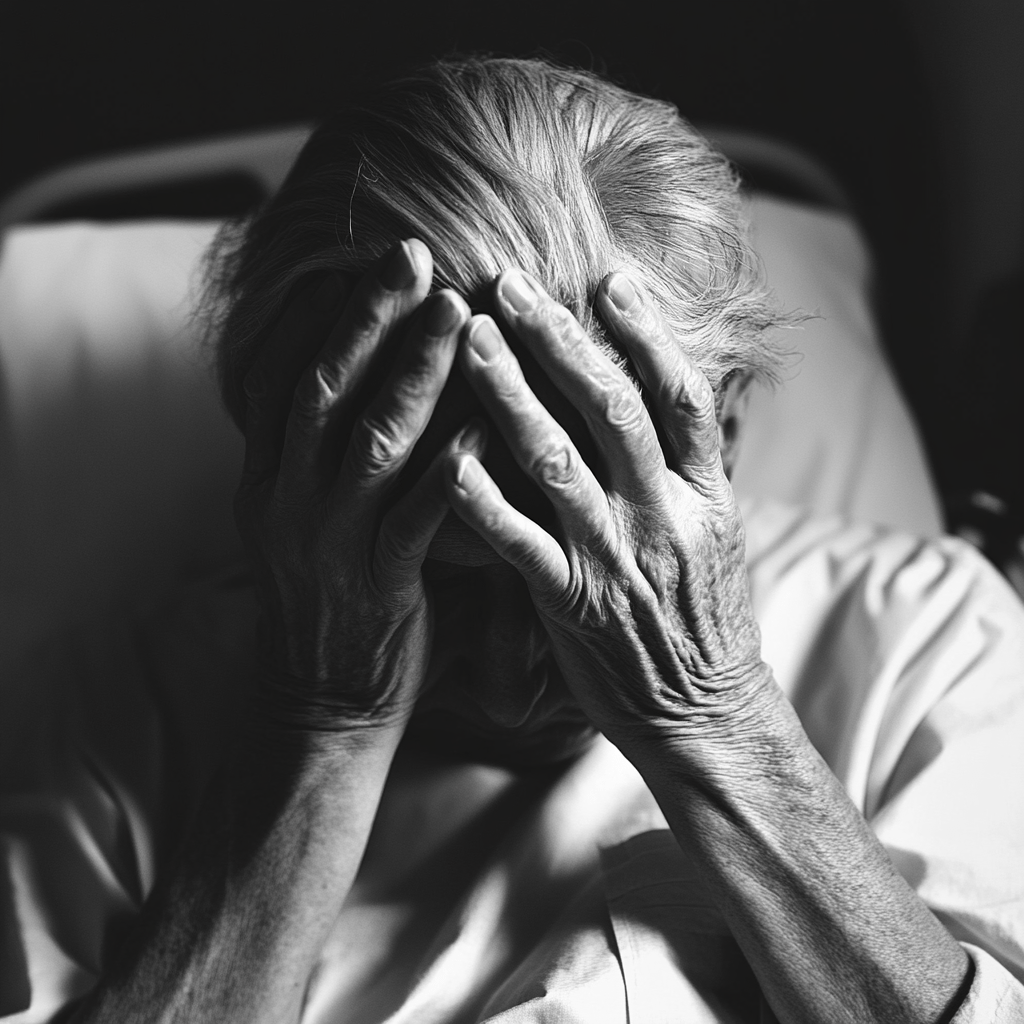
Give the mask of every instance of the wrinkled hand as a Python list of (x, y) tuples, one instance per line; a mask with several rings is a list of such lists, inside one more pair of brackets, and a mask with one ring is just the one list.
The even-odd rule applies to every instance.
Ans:
[[(394, 248), (354, 289), (336, 274), (298, 294), (285, 311), (244, 383), (247, 400), (245, 465), (235, 504), (236, 520), (256, 572), (260, 602), (263, 691), (275, 703), (271, 713), (313, 730), (330, 730), (358, 722), (400, 721), (412, 710), (428, 665), (432, 623), (420, 565), (448, 508), (443, 469), (461, 445), (482, 455), (480, 436), (472, 427), (451, 440), (402, 499), (385, 511), (385, 499), (431, 415), (448, 376), (469, 309), (459, 296), (444, 290), (426, 300), (432, 277), (431, 255), (423, 244), (412, 240)], [(393, 370), (363, 413), (358, 406), (361, 390), (393, 358)]]
[[(744, 719), (750, 698), (770, 675), (761, 660), (759, 631), (750, 605), (742, 522), (720, 455), (713, 391), (649, 301), (622, 274), (609, 277), (599, 290), (598, 308), (606, 324), (625, 347), (646, 388), (665, 440), (664, 448), (643, 400), (624, 373), (589, 339), (576, 320), (529, 278), (510, 270), (497, 282), (497, 308), (549, 377), (583, 417), (603, 462), (604, 486), (570, 437), (529, 388), (513, 353), (489, 316), (472, 318), (460, 354), (464, 371), (524, 471), (550, 499), (557, 515), (559, 536), (553, 536), (508, 503), (476, 457), (462, 454), (452, 461), (448, 483), (452, 507), (524, 578), (568, 686), (596, 726), (622, 748), (653, 729), (668, 728), (674, 736), (704, 735), (720, 725), (727, 732)], [(625, 291), (624, 311), (612, 299)]]

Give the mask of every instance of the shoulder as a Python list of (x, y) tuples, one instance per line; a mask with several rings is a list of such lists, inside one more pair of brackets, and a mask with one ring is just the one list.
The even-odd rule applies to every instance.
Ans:
[(759, 617), (770, 617), (773, 609), (781, 603), (811, 620), (842, 615), (841, 606), (850, 614), (859, 609), (881, 628), (937, 616), (949, 626), (972, 617), (1000, 625), (1009, 643), (1019, 630), (1024, 631), (1024, 604), (1004, 578), (975, 548), (952, 535), (928, 539), (887, 527), (851, 522), (839, 517), (817, 517), (805, 510), (775, 503), (747, 504), (743, 509), (747, 538), (747, 561), (753, 598)]
[(974, 747), (986, 735), (992, 752), (1014, 745), (1024, 725), (1024, 605), (1001, 575), (971, 546), (953, 536), (924, 540), (903, 532), (831, 518), (816, 518), (805, 512), (773, 504), (745, 508), (751, 589), (762, 636), (764, 657), (795, 708), (808, 735), (864, 813), (874, 812), (911, 740), (929, 734), (946, 754), (962, 741)]

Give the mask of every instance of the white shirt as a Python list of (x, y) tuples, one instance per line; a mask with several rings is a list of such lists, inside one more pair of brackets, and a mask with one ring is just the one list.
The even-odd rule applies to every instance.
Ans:
[[(635, 769), (603, 739), (559, 777), (521, 777), (499, 769), (401, 756), (385, 794), (360, 876), (326, 948), (303, 1024), (521, 1022), (656, 1024), (759, 1019), (757, 983)], [(975, 982), (955, 1024), (1024, 1020), (1024, 606), (994, 570), (967, 545), (950, 537), (931, 542), (766, 505), (747, 510), (748, 564), (766, 658), (814, 743), (890, 853), (897, 867), (976, 962)], [(216, 721), (247, 674), (253, 604), (247, 589), (227, 578), (194, 592), (149, 631), (88, 637), (82, 649), (27, 667), (23, 686), (51, 710), (7, 739), (0, 775), (0, 832), (6, 841), (7, 897), (0, 907), (7, 936), (0, 991), (0, 1012), (11, 1011), (29, 993), (32, 1006), (3, 1020), (40, 1020), (96, 980), (110, 923), (133, 912), (153, 878), (162, 829), (167, 829), (169, 766), (198, 786), (217, 749)]]

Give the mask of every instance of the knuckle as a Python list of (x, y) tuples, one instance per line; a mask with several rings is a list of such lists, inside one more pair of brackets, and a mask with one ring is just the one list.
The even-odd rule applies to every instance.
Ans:
[(550, 300), (541, 304), (536, 315), (536, 323), (539, 328), (557, 342), (559, 346), (570, 353), (576, 350), (588, 340), (581, 326), (569, 310)]
[(563, 441), (554, 441), (534, 458), (531, 468), (532, 473), (541, 484), (553, 489), (564, 490), (571, 488), (579, 479), (579, 466), (570, 445)]
[(611, 382), (602, 388), (601, 402), (603, 419), (611, 427), (623, 433), (631, 432), (639, 426), (645, 411), (639, 393), (630, 385), (617, 382)]
[(310, 384), (325, 401), (332, 401), (340, 395), (344, 388), (345, 375), (340, 366), (330, 361), (325, 361), (317, 364), (313, 371), (308, 376)]
[(710, 420), (715, 420), (715, 396), (710, 384), (703, 374), (699, 374), (694, 391), (693, 401), (698, 415), (703, 419)]
[(526, 384), (520, 365), (514, 357), (509, 358), (508, 353), (503, 353), (490, 369), (489, 376), (489, 386), (497, 398), (505, 402), (522, 398)]
[(375, 285), (363, 301), (357, 304), (353, 310), (351, 324), (351, 332), (358, 337), (374, 336), (384, 331), (388, 324), (390, 311), (392, 305), (389, 294), (379, 285)]
[(403, 454), (406, 446), (404, 437), (392, 424), (372, 418), (363, 418), (357, 424), (353, 433), (352, 445), (353, 463), (357, 474), (365, 478), (372, 478), (388, 471)]
[(652, 306), (644, 304), (640, 309), (631, 314), (632, 327), (637, 335), (649, 344), (655, 347), (660, 347), (669, 343), (678, 344), (659, 314)]
[(304, 374), (295, 392), (293, 408), (298, 414), (313, 418), (318, 418), (330, 410), (342, 392), (342, 379), (337, 367), (329, 363), (320, 363)]
[(696, 373), (669, 385), (668, 405), (682, 415), (705, 424), (715, 421), (715, 400), (713, 390), (702, 373)]

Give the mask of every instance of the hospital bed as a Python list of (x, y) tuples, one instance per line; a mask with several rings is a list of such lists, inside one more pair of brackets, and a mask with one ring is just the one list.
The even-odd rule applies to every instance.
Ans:
[[(124, 610), (135, 620), (151, 614), (178, 584), (230, 565), (241, 556), (231, 517), (231, 499), (240, 469), (241, 441), (219, 403), (209, 353), (202, 350), (191, 312), (199, 284), (202, 254), (226, 214), (239, 213), (278, 186), (310, 129), (299, 126), (115, 156), (66, 167), (33, 182), (0, 204), (0, 664), (4, 713), (0, 718), (0, 762), (11, 749), (23, 749), (47, 698), (18, 685), (21, 658), (42, 657), (69, 628), (98, 628)], [(755, 393), (734, 481), (741, 499), (807, 505), (819, 513), (885, 524), (930, 537), (942, 531), (940, 508), (917, 433), (884, 355), (872, 310), (872, 259), (842, 189), (815, 159), (770, 139), (721, 128), (706, 129), (744, 174), (753, 242), (782, 305), (812, 315), (784, 338), (793, 355), (781, 387)], [(60, 952), (51, 948), (47, 929), (26, 927), (28, 976), (42, 964), (60, 977), (32, 978), (33, 1002), (20, 1021), (46, 1019), (48, 1000), (82, 991), (94, 976), (110, 917), (136, 904), (151, 883), (154, 862), (137, 828), (131, 858), (136, 886), (96, 870), (68, 903), (88, 908), (67, 921)], [(84, 863), (89, 845), (79, 847), (67, 813), (36, 805), (30, 833), (43, 851), (71, 842), (66, 864)], [(120, 801), (130, 825), (130, 802), (74, 768), (94, 794), (103, 821), (102, 800)], [(6, 990), (6, 972), (0, 979), (0, 1016), (24, 1004), (25, 991)], [(104, 706), (105, 729), (131, 719), (131, 709)], [(32, 888), (28, 874), (14, 888), (23, 895)], [(63, 867), (54, 877), (69, 886), (75, 882)]]
[[(242, 444), (218, 404), (208, 353), (201, 350), (189, 314), (198, 284), (200, 258), (219, 222), (210, 212), (234, 213), (278, 187), (310, 127), (296, 126), (112, 156), (63, 168), (30, 183), (0, 205), (0, 378), (2, 385), (0, 460), (3, 537), (0, 651), (23, 645), (60, 620), (122, 600), (136, 605), (155, 599), (175, 580), (238, 555), (229, 502), (237, 478)], [(820, 163), (799, 150), (748, 132), (704, 126), (753, 186), (748, 195), (754, 242), (782, 304), (814, 315), (783, 339), (794, 355), (781, 388), (756, 394), (734, 479), (744, 498), (772, 498), (933, 536), (942, 529), (940, 509), (913, 422), (887, 364), (872, 312), (872, 260), (842, 188)]]

